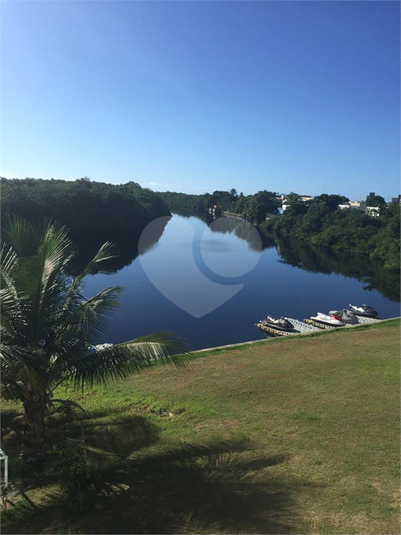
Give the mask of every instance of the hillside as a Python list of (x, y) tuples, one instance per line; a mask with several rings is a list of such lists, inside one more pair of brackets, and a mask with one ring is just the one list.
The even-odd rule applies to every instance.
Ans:
[[(85, 440), (91, 460), (104, 480), (114, 484), (115, 494), (98, 496), (94, 510), (83, 515), (71, 515), (54, 489), (55, 482), (41, 483), (41, 490), (27, 492), (40, 508), (35, 515), (9, 512), (3, 524), (4, 533), (207, 533), (399, 533), (399, 417), (400, 403), (399, 320), (393, 320), (376, 325), (302, 337), (262, 342), (223, 350), (198, 353), (187, 370), (161, 367), (112, 385), (96, 388), (74, 397), (89, 412), (84, 424)], [(12, 432), (5, 438), (4, 447), (10, 455), (15, 439)], [(8, 421), (16, 408), (5, 403), (3, 420)], [(11, 471), (13, 477), (17, 477), (18, 463), (14, 459)], [(107, 469), (106, 459), (115, 461), (113, 469)], [(55, 422), (54, 432), (60, 432), (60, 423)]]

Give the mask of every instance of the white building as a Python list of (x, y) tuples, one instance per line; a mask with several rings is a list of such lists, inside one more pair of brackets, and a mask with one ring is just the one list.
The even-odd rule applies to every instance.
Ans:
[[(285, 211), (288, 207), (290, 204), (290, 202), (285, 198), (283, 198), (282, 203), (282, 210)], [(304, 195), (306, 196), (301, 196), (300, 199), (301, 200), (304, 202), (306, 202), (310, 201), (314, 199), (314, 197)]]
[(339, 209), (356, 209), (360, 210), (364, 212), (366, 211), (366, 202), (362, 201), (350, 201), (347, 203), (337, 205)]
[(366, 214), (371, 216), (374, 217), (379, 217), (380, 215), (380, 208), (378, 207), (366, 207)]

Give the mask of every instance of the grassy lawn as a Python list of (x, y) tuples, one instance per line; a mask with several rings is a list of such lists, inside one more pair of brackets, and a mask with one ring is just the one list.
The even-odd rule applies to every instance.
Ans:
[[(281, 339), (199, 354), (186, 369), (157, 367), (124, 381), (88, 390), (83, 394), (69, 391), (68, 395), (83, 405), (88, 414), (82, 423), (91, 464), (97, 465), (100, 476), (114, 485), (114, 493), (98, 495), (94, 508), (85, 514), (72, 514), (63, 502), (55, 481), (42, 478), (24, 481), (25, 492), (39, 507), (35, 514), (19, 507), (4, 514), (2, 533), (234, 533), (399, 534), (400, 394), (400, 322), (396, 320), (377, 325), (315, 335)], [(11, 457), (11, 479), (20, 477), (15, 434), (11, 432), (4, 437), (3, 446)], [(3, 411), (6, 423), (14, 417), (17, 406), (4, 402)], [(62, 421), (54, 420), (53, 433), (62, 432)], [(107, 460), (115, 462), (110, 469)]]

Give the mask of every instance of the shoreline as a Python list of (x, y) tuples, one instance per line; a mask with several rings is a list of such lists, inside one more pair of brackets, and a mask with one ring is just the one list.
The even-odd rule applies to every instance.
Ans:
[[(326, 333), (332, 332), (336, 332), (342, 327), (338, 327), (333, 329), (322, 329), (317, 332), (293, 333), (292, 336), (280, 336), (262, 339), (259, 339), (236, 343), (232, 344), (228, 344), (220, 346), (209, 347), (191, 351), (191, 353), (211, 352), (214, 351), (228, 349), (234, 349), (238, 347), (241, 347), (252, 344), (264, 343), (269, 342), (273, 340), (278, 340), (287, 339), (300, 336), (304, 337), (307, 336), (314, 336)], [(358, 324), (354, 325), (350, 324), (345, 326), (347, 328), (364, 328), (396, 320), (401, 320), (401, 316), (383, 319), (377, 319), (375, 322)]]

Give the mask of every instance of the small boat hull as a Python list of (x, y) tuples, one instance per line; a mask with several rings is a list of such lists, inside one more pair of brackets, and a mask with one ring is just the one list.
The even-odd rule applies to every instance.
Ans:
[(281, 318), (277, 319), (272, 317), (273, 316), (266, 316), (268, 317), (264, 320), (260, 320), (260, 323), (268, 327), (280, 330), (286, 331), (290, 331), (294, 329), (294, 327), (292, 323), (286, 319), (285, 318)]
[(316, 317), (311, 317), (312, 320), (320, 322), (328, 325), (337, 327), (344, 326), (345, 322), (340, 319), (340, 318), (333, 316), (328, 315), (318, 312)]
[(354, 324), (354, 325), (359, 323), (358, 318), (353, 311), (345, 309), (338, 311), (329, 311), (328, 315), (332, 315), (339, 316), (343, 322), (344, 321), (347, 324)]
[(351, 304), (350, 303), (349, 307), (352, 312), (357, 315), (366, 317), (370, 317), (374, 318), (378, 316), (378, 312), (373, 308), (369, 306), (364, 304), (359, 307)]

